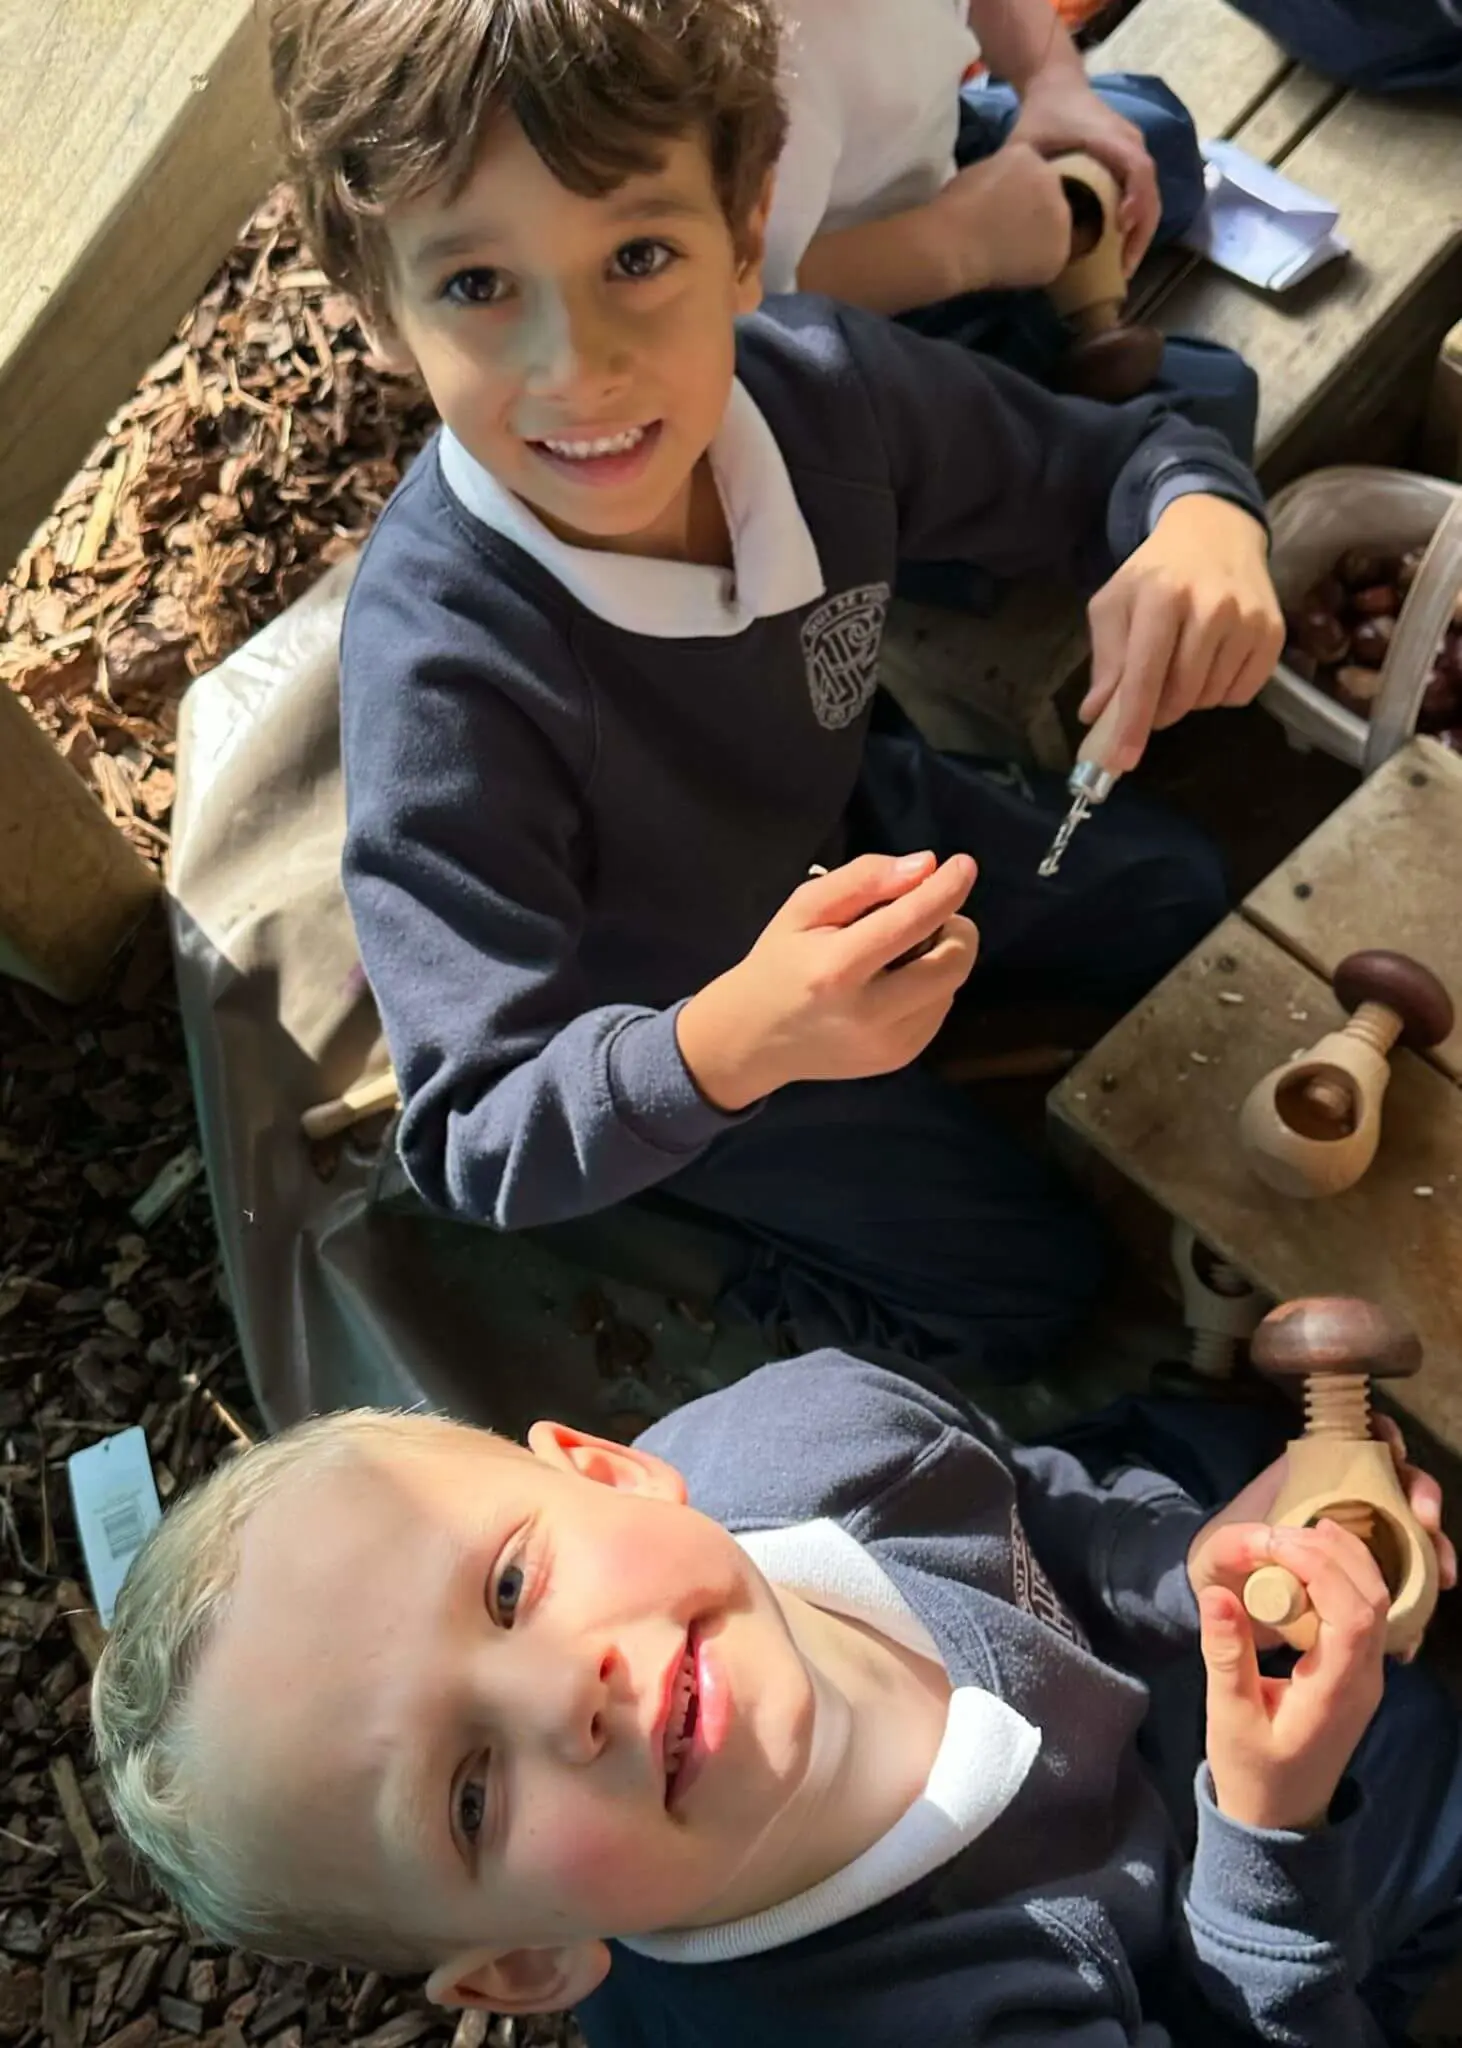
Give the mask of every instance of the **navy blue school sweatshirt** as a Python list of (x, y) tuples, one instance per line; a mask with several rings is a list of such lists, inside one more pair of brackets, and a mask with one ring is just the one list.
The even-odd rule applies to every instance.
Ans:
[[(1198, 1663), (1196, 1604), (1186, 1574), (1186, 1552), (1206, 1516), (1175, 1484), (1134, 1467), (1100, 1485), (1064, 1450), (1013, 1447), (991, 1423), (909, 1379), (828, 1351), (770, 1366), (657, 1422), (638, 1441), (683, 1473), (691, 1505), (732, 1531), (771, 1581), (905, 1641), (921, 1628), (953, 1687), (945, 1740), (918, 1805), (858, 1862), (784, 1905), (720, 1927), (611, 1943), (611, 1974), (578, 2013), (590, 2048), (1044, 2048), (1236, 2048), (1382, 2048), (1383, 2034), (1357, 1989), (1377, 1955), (1362, 1872), (1366, 1792), (1347, 1779), (1325, 1825), (1309, 1833), (1247, 1828), (1218, 1811), (1202, 1749), (1201, 1715), (1167, 1714), (1155, 1745), (1148, 1699)], [(1162, 1746), (1164, 1781), (1194, 1786), (1182, 1840), (1153, 1773)]]
[(1175, 495), (1210, 490), (1264, 515), (1258, 485), (1218, 437), (1147, 399), (1114, 409), (1054, 396), (993, 362), (823, 301), (794, 296), (739, 325), (736, 401), (790, 482), (787, 554), (813, 568), (791, 605), (728, 631), (665, 634), (653, 592), (708, 572), (601, 556), (589, 568), (648, 594), (639, 611), (572, 590), (522, 539), (529, 515), (487, 523), (448, 480), (439, 436), (395, 492), (365, 550), (349, 600), (341, 648), (346, 804), (345, 886), (403, 1098), (400, 1157), (415, 1188), (436, 1207), (509, 1229), (605, 1208), (674, 1174), (734, 1122), (701, 1096), (677, 1049), (676, 1011), (691, 994), (738, 961), (815, 861), (834, 866), (863, 757), (884, 615), (899, 560), (964, 558), (1004, 578), (1051, 569), (1093, 588), (1141, 543)]

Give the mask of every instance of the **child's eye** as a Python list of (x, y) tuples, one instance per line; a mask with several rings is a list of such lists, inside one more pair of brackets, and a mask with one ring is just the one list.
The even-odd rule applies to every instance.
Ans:
[(458, 1792), (457, 1811), (458, 1828), (464, 1840), (475, 1844), (485, 1819), (485, 1788), (481, 1778), (475, 1775), (464, 1780)]
[(513, 1563), (507, 1565), (498, 1573), (492, 1592), (491, 1604), (493, 1617), (498, 1626), (506, 1630), (511, 1628), (524, 1589), (525, 1575), (522, 1565)]
[(453, 275), (442, 289), (442, 296), (456, 304), (480, 306), (498, 304), (507, 294), (507, 283), (502, 273), (494, 268), (480, 266), (463, 270)]
[(614, 266), (622, 277), (632, 281), (640, 281), (656, 277), (677, 260), (676, 252), (663, 242), (647, 238), (641, 238), (626, 243), (617, 250), (613, 259)]

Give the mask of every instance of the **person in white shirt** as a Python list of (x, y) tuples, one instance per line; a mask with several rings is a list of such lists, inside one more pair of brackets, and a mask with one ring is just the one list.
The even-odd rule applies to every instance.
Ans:
[[(1059, 383), (1067, 337), (1043, 293), (1070, 253), (1070, 212), (1051, 157), (1080, 148), (1107, 164), (1121, 184), (1125, 263), (1130, 276), (1151, 245), (1180, 235), (1203, 204), (1203, 165), (1192, 123), (1181, 104), (1158, 79), (1111, 73), (1092, 83), (1050, 0), (779, 0), (786, 27), (782, 82), (791, 122), (769, 223), (766, 273), (769, 290), (808, 290), (905, 320), (925, 332), (957, 339), (1044, 381)], [(1159, 384), (1196, 417), (1224, 432), (1243, 459), (1252, 453), (1258, 387), (1249, 366), (1231, 350), (1179, 341), (1166, 350)]]

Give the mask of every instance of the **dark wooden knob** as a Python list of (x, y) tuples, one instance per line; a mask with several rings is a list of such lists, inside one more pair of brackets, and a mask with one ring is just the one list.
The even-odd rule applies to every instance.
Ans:
[(1356, 952), (1339, 963), (1332, 981), (1337, 998), (1349, 1012), (1368, 1001), (1380, 1003), (1393, 1010), (1403, 1023), (1402, 1043), (1419, 1049), (1434, 1046), (1449, 1036), (1454, 1026), (1454, 1007), (1448, 992), (1433, 973), (1409, 955), (1380, 949)]
[(1379, 1306), (1361, 1299), (1346, 1297), (1316, 1297), (1296, 1300), (1273, 1310), (1260, 1324), (1250, 1345), (1253, 1362), (1262, 1370), (1275, 1375), (1364, 1374), (1379, 1378), (1409, 1377), (1419, 1370), (1423, 1359), (1420, 1341), (1411, 1329)]
[(1115, 327), (1075, 342), (1062, 360), (1058, 373), (1063, 390), (1107, 403), (1121, 403), (1147, 390), (1158, 376), (1165, 340), (1158, 329), (1141, 325)]

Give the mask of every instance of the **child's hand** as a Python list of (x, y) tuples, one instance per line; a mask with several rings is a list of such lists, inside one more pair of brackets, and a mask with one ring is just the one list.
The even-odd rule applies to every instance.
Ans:
[[(1188, 1574), (1195, 1593), (1200, 1599), (1206, 1587), (1220, 1585), (1242, 1594), (1242, 1578), (1234, 1580), (1224, 1567), (1222, 1546), (1213, 1543), (1216, 1532), (1233, 1525), (1267, 1522), (1286, 1476), (1286, 1459), (1283, 1455), (1263, 1471), (1221, 1511), (1204, 1524), (1188, 1548)], [(1436, 1479), (1410, 1462), (1402, 1433), (1392, 1417), (1377, 1415), (1372, 1419), (1376, 1437), (1387, 1444), (1411, 1512), (1432, 1541), (1437, 1557), (1439, 1584), (1444, 1592), (1457, 1586), (1458, 1560), (1455, 1547), (1442, 1528), (1443, 1495)], [(1274, 1631), (1251, 1623), (1257, 1648), (1271, 1648), (1282, 1640)], [(1420, 1640), (1397, 1660), (1410, 1662), (1420, 1648)]]
[(1058, 173), (1032, 147), (1011, 140), (988, 158), (961, 169), (930, 202), (930, 218), (949, 257), (948, 296), (990, 288), (1040, 288), (1049, 285), (1066, 266), (1072, 253), (1072, 213)]
[(1118, 114), (1092, 90), (1080, 65), (1055, 67), (1033, 80), (1027, 88), (1011, 138), (1050, 158), (1070, 151), (1083, 151), (1104, 165), (1118, 181), (1123, 191), (1118, 218), (1123, 234), (1123, 262), (1127, 277), (1132, 275), (1153, 240), (1161, 218), (1161, 203), (1156, 170), (1139, 128)]
[[(1312, 1529), (1270, 1529), (1260, 1524), (1229, 1524), (1212, 1535), (1209, 1556), (1226, 1583), (1209, 1583), (1199, 1595), (1202, 1652), (1207, 1670), (1207, 1755), (1219, 1810), (1244, 1825), (1265, 1829), (1301, 1830), (1322, 1824), (1348, 1764), (1382, 1697), (1384, 1635), (1390, 1595), (1376, 1562), (1358, 1537), (1327, 1520)], [(1264, 1679), (1258, 1669), (1253, 1625), (1234, 1586), (1264, 1564), (1286, 1566), (1304, 1586), (1320, 1627), (1315, 1646), (1300, 1657), (1289, 1679)]]
[[(866, 855), (795, 890), (742, 962), (692, 997), (678, 1014), (677, 1035), (682, 1057), (703, 1095), (723, 1110), (740, 1111), (790, 1082), (855, 1078), (895, 1071), (912, 1061), (934, 1037), (976, 958), (977, 929), (958, 912), (975, 880), (975, 862), (958, 855), (937, 867), (932, 853), (905, 857)], [(935, 942), (927, 954), (887, 971), (902, 955), (931, 937)]]
[(1122, 774), (1137, 766), (1152, 731), (1170, 726), (1191, 711), (1249, 704), (1270, 677), (1284, 642), (1284, 622), (1268, 569), (1266, 532), (1242, 507), (1213, 496), (1195, 493), (1179, 498), (1163, 512), (1152, 533), (1091, 601), (1092, 683), (1078, 715), (1091, 724), (1115, 696), (1121, 708), (1118, 732), (1103, 764)]

